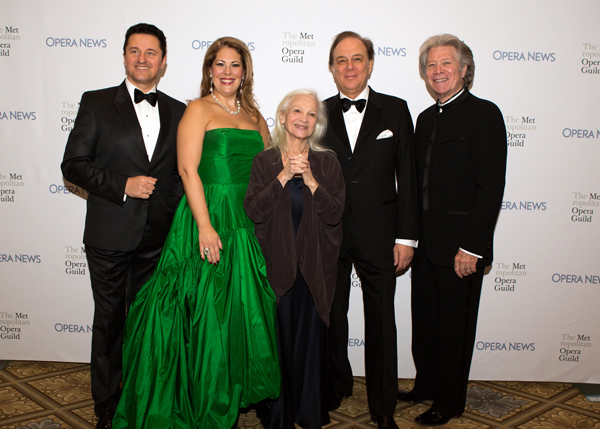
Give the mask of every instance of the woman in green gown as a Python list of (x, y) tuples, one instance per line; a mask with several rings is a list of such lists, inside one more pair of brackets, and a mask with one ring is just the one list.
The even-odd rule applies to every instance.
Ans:
[(227, 429), (235, 424), (240, 408), (279, 395), (280, 378), (275, 335), (275, 295), (267, 282), (265, 263), (254, 233), (254, 226), (244, 213), (243, 204), (254, 156), (265, 148), (268, 137), (268, 128), (254, 101), (252, 93), (253, 74), (250, 53), (245, 44), (238, 39), (226, 37), (214, 41), (205, 54), (200, 98), (189, 103), (178, 129), (178, 167), (184, 185), (185, 195), (178, 208), (155, 273), (138, 294), (127, 318), (123, 354), (123, 392), (113, 422), (113, 428), (169, 429), (176, 428)]

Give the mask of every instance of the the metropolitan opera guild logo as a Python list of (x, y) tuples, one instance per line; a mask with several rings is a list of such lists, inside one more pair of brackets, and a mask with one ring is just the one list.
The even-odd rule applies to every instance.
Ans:
[(0, 26), (0, 57), (10, 57), (11, 48), (12, 50), (15, 42), (20, 40), (19, 28), (11, 26)]
[(581, 73), (589, 75), (591, 74), (596, 75), (600, 75), (600, 44), (597, 44), (585, 42), (583, 46), (582, 58), (580, 64), (579, 63)]
[(305, 55), (315, 47), (315, 38), (313, 33), (307, 32), (292, 32), (284, 31), (282, 34), (281, 62), (286, 63), (304, 63)]
[(566, 334), (561, 334), (560, 348), (559, 351), (558, 360), (562, 362), (579, 362), (585, 360), (586, 349), (592, 348), (592, 343), (591, 336), (586, 334)]
[(0, 203), (15, 203), (15, 197), (17, 197), (20, 190), (25, 186), (25, 182), (22, 174), (18, 173), (0, 173)]
[(537, 129), (536, 118), (529, 116), (516, 116), (505, 115), (504, 117), (507, 134), (507, 143), (508, 147), (524, 147), (527, 141), (529, 135), (531, 138), (531, 134), (536, 132)]
[(597, 208), (600, 204), (600, 194), (593, 192), (573, 192), (573, 197), (572, 206), (570, 212), (570, 221), (578, 223), (591, 223), (593, 220), (594, 210), (599, 210)]
[(0, 311), (0, 340), (20, 340), (24, 329), (31, 324), (28, 314), (20, 312), (8, 312)]
[(64, 272), (68, 275), (86, 275), (87, 261), (84, 247), (78, 246), (65, 246), (65, 253)]
[(79, 108), (79, 102), (61, 101), (59, 106), (60, 116), (59, 126), (62, 132), (70, 132), (73, 128), (74, 124)]
[(526, 264), (518, 262), (507, 263), (501, 262), (495, 262), (496, 269), (494, 275), (494, 291), (501, 292), (514, 292), (518, 285), (520, 278), (527, 276)]

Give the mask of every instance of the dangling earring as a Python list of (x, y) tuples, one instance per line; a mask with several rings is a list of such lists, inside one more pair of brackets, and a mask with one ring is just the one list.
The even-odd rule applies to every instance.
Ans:
[(242, 88), (244, 80), (244, 78), (242, 77), (239, 89), (240, 95), (242, 92)]
[(212, 74), (210, 76), (210, 91), (212, 94), (213, 90), (213, 87)]

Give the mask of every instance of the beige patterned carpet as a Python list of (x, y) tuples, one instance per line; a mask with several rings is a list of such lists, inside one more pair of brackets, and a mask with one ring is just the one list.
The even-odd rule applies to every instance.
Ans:
[[(15, 429), (54, 429), (71, 428), (94, 429), (95, 420), (90, 390), (89, 365), (46, 362), (12, 362), (0, 372), (0, 428)], [(474, 382), (469, 386), (467, 410), (461, 418), (452, 420), (443, 428), (467, 428), (471, 429), (488, 428), (552, 429), (600, 429), (600, 403), (588, 401), (573, 385), (562, 383), (497, 382)], [(353, 396), (343, 402), (341, 408), (330, 413), (332, 423), (327, 428), (345, 429), (356, 428), (375, 428), (370, 421), (367, 406), (364, 379), (357, 376)], [(412, 404), (398, 403), (395, 416), (399, 428), (419, 428), (413, 418), (427, 409), (427, 404)], [(239, 417), (238, 428), (263, 428), (253, 410)], [(404, 390), (411, 390), (412, 380), (401, 379), (398, 386)]]

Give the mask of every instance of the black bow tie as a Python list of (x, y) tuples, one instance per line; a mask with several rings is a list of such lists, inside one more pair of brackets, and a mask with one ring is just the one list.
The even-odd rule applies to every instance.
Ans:
[(152, 92), (145, 94), (141, 91), (139, 89), (135, 89), (134, 94), (134, 100), (136, 104), (137, 104), (145, 100), (154, 107), (155, 105), (156, 107), (157, 99), (157, 94), (154, 92)]
[(364, 99), (355, 100), (351, 100), (347, 98), (343, 98), (341, 99), (342, 107), (343, 111), (346, 112), (350, 109), (352, 105), (356, 105), (355, 106), (359, 113), (362, 113), (366, 105), (366, 100)]

